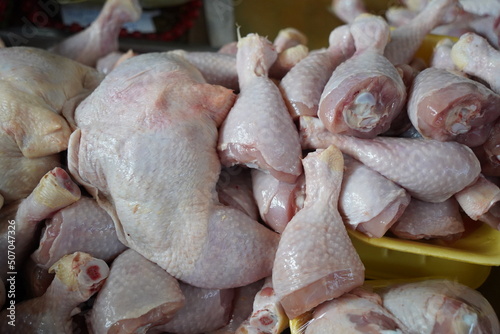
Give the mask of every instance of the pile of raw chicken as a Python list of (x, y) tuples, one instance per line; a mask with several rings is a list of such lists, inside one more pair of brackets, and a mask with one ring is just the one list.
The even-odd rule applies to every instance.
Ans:
[[(409, 1), (407, 6), (388, 10), (386, 17), (367, 14), (362, 1), (333, 0), (332, 11), (346, 22), (332, 31), (326, 48), (309, 51), (306, 36), (293, 28), (283, 29), (273, 41), (251, 33), (214, 52), (189, 52), (182, 50), (142, 54), (118, 52), (118, 37), (121, 24), (138, 19), (142, 11), (136, 0), (108, 0), (93, 25), (48, 50), (17, 46), (0, 48), (0, 207), (1, 333), (280, 333), (288, 327), (288, 320), (309, 315), (300, 330), (307, 333), (500, 333), (498, 318), (488, 301), (476, 291), (451, 280), (425, 280), (390, 285), (379, 291), (365, 285), (364, 267), (346, 231), (353, 229), (374, 238), (386, 235), (415, 240), (441, 238), (454, 241), (465, 232), (464, 218), (499, 229), (500, 123), (500, 5), (498, 1), (445, 0)], [(428, 63), (414, 55), (431, 31), (457, 37), (441, 39)]]

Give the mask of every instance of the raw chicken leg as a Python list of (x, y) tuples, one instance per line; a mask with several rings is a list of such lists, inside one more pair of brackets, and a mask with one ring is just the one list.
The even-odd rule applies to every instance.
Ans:
[(55, 278), (47, 291), (43, 296), (25, 301), (15, 306), (15, 326), (8, 325), (10, 311), (6, 310), (0, 313), (0, 332), (9, 334), (44, 333), (73, 334), (72, 316), (79, 311), (78, 306), (89, 299), (92, 295), (98, 291), (109, 273), (109, 269), (104, 261), (92, 257), (85, 253), (77, 252), (64, 257), (54, 264), (50, 271), (55, 273)]
[(2, 256), (0, 261), (0, 277), (3, 281), (7, 272), (19, 270), (22, 263), (30, 253), (33, 245), (38, 223), (51, 216), (59, 210), (77, 201), (81, 195), (80, 190), (63, 169), (57, 167), (44, 175), (31, 194), (19, 204), (15, 218), (9, 221), (9, 225), (2, 225), (2, 230), (0, 236), (0, 251), (4, 254), (8, 254), (9, 245), (12, 241), (12, 235), (7, 231), (13, 228), (15, 231), (15, 246), (16, 268), (8, 267), (7, 256)]
[(149, 261), (133, 250), (127, 250), (118, 256), (112, 263), (108, 279), (97, 296), (90, 314), (87, 320), (92, 333), (96, 334), (113, 333), (145, 333), (149, 328), (169, 322), (174, 315), (185, 303), (185, 299), (176, 279), (155, 264)]
[(364, 165), (358, 161), (344, 154), (344, 173), (339, 200), (339, 211), (345, 222), (350, 228), (359, 230), (370, 237), (382, 237), (401, 215), (410, 201), (410, 195), (402, 188), (375, 171)]
[(298, 212), (287, 225), (281, 237), (275, 259), (272, 276), (274, 290), (290, 320), (294, 318), (325, 301), (339, 296), (362, 284), (364, 280), (364, 267), (348, 236), (337, 206), (343, 173), (343, 162), (342, 153), (333, 145), (324, 150), (310, 153), (303, 160), (306, 182), (306, 198), (303, 209)]
[(289, 320), (285, 313), (284, 309), (281, 305), (278, 297), (275, 293), (272, 283), (272, 277), (267, 277), (260, 291), (256, 295), (253, 304), (253, 311), (249, 318), (238, 328), (237, 333), (281, 334), (288, 326)]
[(473, 33), (467, 33), (462, 35), (452, 48), (451, 55), (454, 63), (459, 70), (482, 79), (488, 83), (493, 91), (500, 94), (500, 77), (498, 74), (500, 70), (500, 51), (491, 46), (486, 39)]
[(265, 170), (281, 181), (293, 183), (302, 172), (302, 168), (300, 163), (301, 151), (297, 130), (288, 112), (278, 87), (267, 76), (270, 65), (276, 60), (276, 53), (271, 43), (266, 39), (255, 34), (250, 34), (240, 40), (238, 44), (237, 62), (239, 82), (241, 90), (236, 102), (221, 126), (219, 138), (218, 148), (222, 164), (228, 166), (238, 164), (244, 164)]
[(389, 27), (382, 17), (366, 14), (360, 16), (352, 23), (350, 27), (356, 48), (355, 54), (336, 68), (323, 90), (319, 103), (318, 116), (329, 131), (366, 138), (371, 138), (388, 130), (391, 123), (404, 106), (406, 98), (406, 88), (398, 71), (383, 55), (383, 51), (389, 39)]
[(379, 295), (361, 288), (357, 288), (331, 301), (324, 302), (314, 310), (313, 317), (307, 325), (305, 330), (305, 334), (317, 334), (321, 333), (340, 334), (363, 334), (367, 333), (374, 334), (383, 334), (387, 333), (396, 334), (401, 334), (408, 333), (404, 325), (386, 309), (382, 305), (382, 301)]
[(451, 57), (451, 50), (455, 42), (448, 38), (444, 38), (438, 41), (433, 50), (432, 59), (431, 57), (430, 67), (438, 68), (450, 71), (456, 70), (456, 68)]
[(147, 332), (148, 334), (163, 333), (173, 333), (192, 334), (205, 333), (216, 330), (226, 325), (229, 321), (231, 315), (233, 296), (234, 298), (234, 289), (226, 289), (222, 290), (198, 288), (182, 283), (179, 284), (182, 293), (185, 298), (185, 305), (175, 312), (171, 319), (165, 324), (152, 328)]
[(449, 280), (441, 280), (437, 279), (389, 286), (385, 291), (381, 292), (384, 307), (400, 320), (408, 329), (409, 333), (429, 334), (434, 333), (468, 333), (483, 334), (500, 333), (500, 327), (499, 322), (494, 310), (485, 298), (479, 292), (457, 282)]
[(391, 31), (391, 39), (385, 48), (384, 55), (394, 64), (407, 64), (412, 60), (416, 52), (421, 45), (425, 38), (435, 27), (452, 22), (455, 20), (459, 10), (458, 4), (458, 0), (433, 0), (428, 3), (408, 24), (402, 25)]
[(118, 51), (118, 37), (123, 24), (135, 21), (140, 18), (142, 11), (138, 0), (107, 0), (99, 15), (91, 25), (79, 33), (70, 37), (54, 47), (50, 48), (50, 51), (77, 61), (88, 66), (95, 66), (98, 60), (112, 52)]
[(404, 188), (415, 198), (430, 202), (439, 202), (444, 201), (476, 180), (480, 172), (480, 163), (470, 148), (456, 142), (442, 142), (434, 140), (387, 137), (378, 137), (371, 139), (363, 139), (330, 133), (323, 126), (320, 120), (306, 116), (300, 118), (300, 130), (303, 149), (310, 149), (325, 148), (331, 145), (336, 145), (341, 150)]
[(278, 180), (270, 174), (256, 169), (252, 171), (253, 191), (255, 199), (257, 203), (261, 218), (268, 226), (278, 233), (282, 233), (288, 223), (291, 219), (302, 207), (304, 199), (304, 179), (302, 174), (295, 183), (291, 183), (283, 182)]
[(440, 238), (450, 241), (457, 240), (465, 230), (458, 203), (454, 197), (451, 197), (445, 201), (438, 203), (425, 202), (412, 198), (409, 204), (397, 222), (392, 226), (391, 231), (393, 234), (401, 238), (415, 240), (423, 239)]
[(275, 49), (278, 54), (290, 48), (294, 47), (298, 45), (307, 45), (308, 41), (307, 36), (300, 31), (292, 27), (288, 27), (280, 30), (274, 40), (273, 43)]
[(486, 223), (495, 229), (500, 230), (500, 216), (498, 215), (498, 211), (500, 204), (500, 188), (481, 174), (476, 181), (476, 182), (456, 194), (455, 197), (461, 207), (468, 216), (474, 220), (478, 220)]
[(487, 139), (494, 123), (500, 115), (500, 96), (482, 84), (459, 74), (442, 69), (430, 67), (419, 73), (415, 79), (409, 94), (408, 103), (408, 115), (413, 125), (421, 134), (425, 138), (430, 138), (442, 141), (455, 141), (471, 147), (482, 145)]
[(95, 200), (87, 197), (83, 197), (71, 205), (66, 207), (59, 211), (52, 217), (46, 221), (46, 225), (41, 238), (39, 247), (31, 256), (34, 261), (43, 268), (49, 268), (55, 262), (63, 256), (78, 251), (86, 252), (94, 257), (99, 258), (105, 261), (110, 261), (127, 248), (118, 240), (113, 221), (109, 215), (99, 206)]
[(41, 49), (24, 47), (0, 48), (0, 129), (0, 169), (2, 176), (0, 180), (0, 192), (6, 203), (27, 197), (44, 174), (55, 167), (59, 166), (60, 156), (55, 154), (66, 149), (71, 131), (67, 121), (62, 116), (73, 112), (79, 102), (87, 96), (101, 81), (102, 75), (91, 68)]
[(333, 71), (339, 64), (349, 58), (355, 51), (354, 43), (348, 25), (335, 28), (330, 34), (329, 39), (329, 47), (311, 52), (310, 54), (291, 69), (280, 82), (279, 86), (291, 115), (295, 119), (302, 115), (309, 116), (316, 116), (321, 94)]
[(332, 0), (331, 5), (331, 9), (334, 14), (341, 20), (346, 23), (352, 23), (359, 15), (363, 14), (368, 13), (365, 5), (364, 0)]
[(113, 218), (120, 241), (167, 271), (173, 276), (193, 286), (221, 289), (242, 286), (270, 275), (278, 239), (278, 235), (250, 218), (239, 210), (221, 205), (217, 200), (216, 185), (219, 177), (220, 163), (216, 150), (217, 129), (234, 102), (234, 94), (224, 87), (206, 84), (200, 72), (181, 57), (173, 53), (150, 53), (131, 58), (108, 74), (96, 91), (78, 107), (75, 118), (79, 128), (72, 134), (68, 151), (68, 165), (73, 175), (97, 198), (99, 203)]

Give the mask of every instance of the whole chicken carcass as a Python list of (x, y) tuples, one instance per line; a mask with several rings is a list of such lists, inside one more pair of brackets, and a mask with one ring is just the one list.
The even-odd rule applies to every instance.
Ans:
[(304, 206), (292, 219), (287, 225), (281, 237), (273, 266), (272, 282), (275, 293), (289, 318), (292, 319), (313, 308), (325, 301), (339, 296), (362, 284), (364, 280), (364, 267), (349, 238), (337, 206), (344, 166), (342, 153), (332, 145), (325, 149), (310, 153), (304, 158), (303, 162), (305, 171), (306, 195)]
[(380, 16), (366, 14), (359, 16), (350, 26), (356, 49), (354, 55), (342, 63), (334, 70), (321, 95), (319, 103), (318, 116), (330, 132), (356, 136), (364, 138), (372, 138), (388, 130), (392, 122), (401, 111), (406, 101), (406, 87), (398, 71), (382, 53), (389, 40), (390, 29), (386, 21)]
[(321, 121), (316, 118), (303, 116), (300, 120), (300, 129), (302, 145), (305, 149), (325, 148), (331, 145), (336, 145), (344, 153), (352, 157), (386, 177), (407, 190), (414, 197), (421, 200), (432, 202), (439, 202), (444, 201), (476, 180), (481, 170), (480, 162), (469, 147), (453, 141), (447, 142), (418, 138), (378, 137), (371, 139), (365, 139), (332, 133), (325, 129)]
[(102, 80), (102, 74), (91, 68), (66, 58), (38, 48), (22, 47), (0, 48), (0, 128), (0, 169), (2, 176), (0, 180), (0, 193), (6, 203), (24, 198), (29, 195), (40, 179), (45, 173), (60, 165), (59, 152), (66, 150), (71, 132), (71, 128), (65, 117), (73, 112), (76, 107)]
[(126, 23), (138, 20), (141, 16), (142, 10), (138, 0), (107, 0), (99, 15), (92, 24), (82, 31), (66, 39), (60, 43), (48, 49), (55, 53), (72, 59), (88, 66), (96, 66), (98, 60), (112, 52), (118, 51), (118, 39), (121, 28)]
[(245, 285), (270, 275), (279, 236), (238, 210), (219, 204), (216, 188), (221, 166), (216, 149), (218, 134), (217, 128), (222, 122), (234, 102), (234, 94), (224, 87), (207, 84), (198, 70), (175, 53), (148, 53), (131, 58), (109, 73), (98, 88), (76, 110), (75, 119), (79, 128), (71, 136), (68, 157), (69, 170), (97, 199), (99, 203), (113, 218), (120, 241), (164, 269), (175, 277), (191, 285), (206, 288), (227, 288)]

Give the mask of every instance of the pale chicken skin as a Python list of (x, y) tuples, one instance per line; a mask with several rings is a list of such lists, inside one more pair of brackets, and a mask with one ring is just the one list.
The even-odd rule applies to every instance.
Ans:
[(452, 241), (458, 239), (465, 230), (464, 225), (457, 200), (453, 197), (451, 197), (445, 201), (438, 203), (425, 202), (412, 198), (409, 204), (396, 223), (391, 228), (391, 232), (395, 235), (401, 238), (414, 240), (425, 239), (440, 238)]
[(383, 306), (401, 321), (407, 327), (410, 334), (441, 334), (450, 333), (487, 334), (500, 332), (499, 321), (491, 305), (479, 292), (457, 282), (441, 279), (437, 279), (408, 283), (396, 284), (388, 287), (380, 292), (382, 299)]
[(454, 196), (461, 208), (468, 216), (474, 220), (478, 220), (486, 223), (495, 229), (500, 230), (500, 214), (499, 210), (500, 206), (500, 187), (492, 181), (488, 180), (482, 173), (475, 182), (458, 193)]
[(83, 197), (74, 203), (60, 210), (51, 217), (45, 221), (45, 226), (40, 241), (39, 247), (31, 256), (36, 263), (43, 268), (47, 269), (63, 256), (78, 251), (82, 251), (105, 261), (111, 261), (127, 248), (118, 239), (113, 221), (109, 215), (99, 206), (95, 200), (88, 197)]
[(406, 87), (398, 71), (383, 54), (384, 49), (388, 42), (390, 31), (387, 22), (378, 16), (365, 14), (360, 16), (350, 25), (350, 29), (356, 50), (353, 56), (342, 63), (334, 70), (321, 95), (319, 103), (318, 116), (330, 132), (366, 138), (372, 138), (388, 130), (392, 122), (400, 112), (404, 105), (406, 98)]
[(339, 200), (339, 211), (343, 218), (346, 225), (350, 228), (355, 229), (371, 237), (377, 238), (382, 237), (403, 213), (410, 201), (410, 196), (405, 189), (397, 185), (377, 172), (373, 170), (347, 155), (344, 155), (344, 162), (345, 168)]
[(119, 46), (118, 37), (123, 24), (137, 20), (141, 17), (142, 9), (138, 0), (107, 0), (104, 5), (99, 15), (90, 26), (49, 49), (53, 52), (92, 67), (96, 66), (98, 60), (112, 52), (118, 51)]
[(287, 225), (281, 237), (273, 267), (272, 281), (274, 290), (288, 316), (291, 320), (325, 301), (339, 296), (362, 284), (364, 280), (364, 267), (348, 236), (337, 206), (343, 172), (343, 158), (341, 152), (332, 145), (326, 149), (308, 154), (303, 160), (306, 182), (306, 197), (303, 209), (298, 212)]
[(263, 279), (248, 285), (234, 289), (233, 307), (231, 316), (229, 321), (227, 325), (209, 333), (210, 334), (234, 334), (243, 323), (247, 322), (248, 318), (252, 313), (253, 309), (253, 303), (256, 295), (261, 289), (265, 280)]
[(60, 157), (57, 153), (66, 150), (71, 132), (70, 125), (65, 117), (73, 112), (77, 105), (92, 92), (102, 79), (102, 74), (91, 68), (41, 49), (28, 47), (9, 47), (0, 49), (0, 111), (0, 168), (2, 175), (0, 179), (0, 193), (6, 203), (27, 197), (45, 173), (60, 165)]
[(288, 223), (295, 214), (302, 208), (304, 199), (304, 179), (303, 175), (299, 177), (295, 183), (289, 183), (280, 181), (270, 174), (253, 168), (252, 173), (252, 182), (254, 198), (257, 204), (260, 215), (263, 221), (271, 228), (278, 233), (282, 233)]
[(404, 325), (386, 309), (382, 305), (382, 301), (380, 296), (363, 288), (357, 288), (341, 296), (330, 301), (326, 301), (315, 309), (312, 317), (305, 330), (305, 334), (317, 334), (322, 333), (343, 334), (347, 333), (354, 334), (362, 334), (366, 333), (375, 334), (404, 334), (408, 333)]
[(129, 249), (117, 257), (111, 266), (108, 278), (98, 294), (90, 314), (88, 316), (87, 322), (92, 333), (96, 334), (115, 333), (144, 333), (152, 327), (164, 324), (172, 319), (175, 313), (185, 305), (185, 298), (180, 288), (178, 281), (161, 268), (143, 257), (135, 251)]
[(216, 187), (221, 167), (216, 148), (219, 126), (234, 102), (234, 93), (221, 86), (206, 84), (200, 72), (181, 57), (173, 53), (150, 53), (131, 58), (108, 74), (96, 91), (79, 106), (74, 117), (79, 128), (72, 134), (68, 151), (69, 168), (75, 178), (81, 182), (113, 218), (120, 241), (157, 264), (175, 277), (195, 286), (207, 288), (227, 288), (245, 285), (270, 275), (278, 235), (256, 222), (239, 210), (221, 205), (217, 198)]
[(170, 320), (165, 324), (151, 328), (147, 333), (149, 334), (166, 333), (177, 333), (190, 334), (205, 333), (217, 330), (226, 325), (230, 320), (235, 289), (206, 289), (194, 287), (180, 282), (179, 285), (185, 300), (184, 306), (177, 310)]
[(277, 54), (269, 40), (255, 34), (250, 34), (240, 40), (238, 44), (237, 63), (238, 76), (241, 90), (234, 105), (221, 126), (218, 143), (218, 151), (223, 165), (227, 166), (241, 164), (265, 170), (281, 181), (293, 183), (302, 172), (300, 160), (302, 154), (297, 129), (293, 122), (277, 86), (268, 76), (268, 71), (271, 65), (275, 61)]
[(371, 139), (364, 139), (332, 133), (326, 130), (319, 119), (303, 116), (300, 120), (300, 128), (302, 147), (310, 149), (325, 148), (331, 145), (336, 145), (343, 153), (348, 154), (407, 190), (414, 197), (421, 200), (431, 202), (442, 202), (474, 182), (481, 172), (480, 162), (470, 148), (464, 145), (453, 141), (445, 142), (434, 140), (418, 138), (386, 137), (381, 136)]
[(384, 55), (394, 64), (407, 64), (413, 59), (416, 52), (421, 45), (425, 38), (435, 27), (452, 22), (456, 19), (459, 11), (458, 0), (434, 0), (429, 2), (419, 13), (406, 24), (404, 24), (391, 31), (391, 39), (384, 51)]

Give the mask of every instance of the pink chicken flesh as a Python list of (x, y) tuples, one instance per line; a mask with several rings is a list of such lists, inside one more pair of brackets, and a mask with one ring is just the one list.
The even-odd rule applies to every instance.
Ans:
[(483, 144), (487, 139), (494, 123), (500, 115), (500, 96), (482, 84), (459, 74), (445, 70), (431, 67), (419, 73), (415, 79), (410, 92), (408, 102), (408, 113), (413, 126), (421, 133), (424, 138), (430, 138), (442, 141), (452, 140), (473, 147)]
[(389, 26), (381, 17), (367, 14), (359, 16), (350, 26), (356, 49), (354, 55), (338, 66), (333, 72), (322, 93), (319, 103), (318, 116), (330, 132), (356, 136), (364, 138), (371, 138), (388, 130), (392, 121), (400, 112), (404, 105), (406, 98), (406, 88), (399, 72), (383, 55), (383, 51), (389, 39)]

